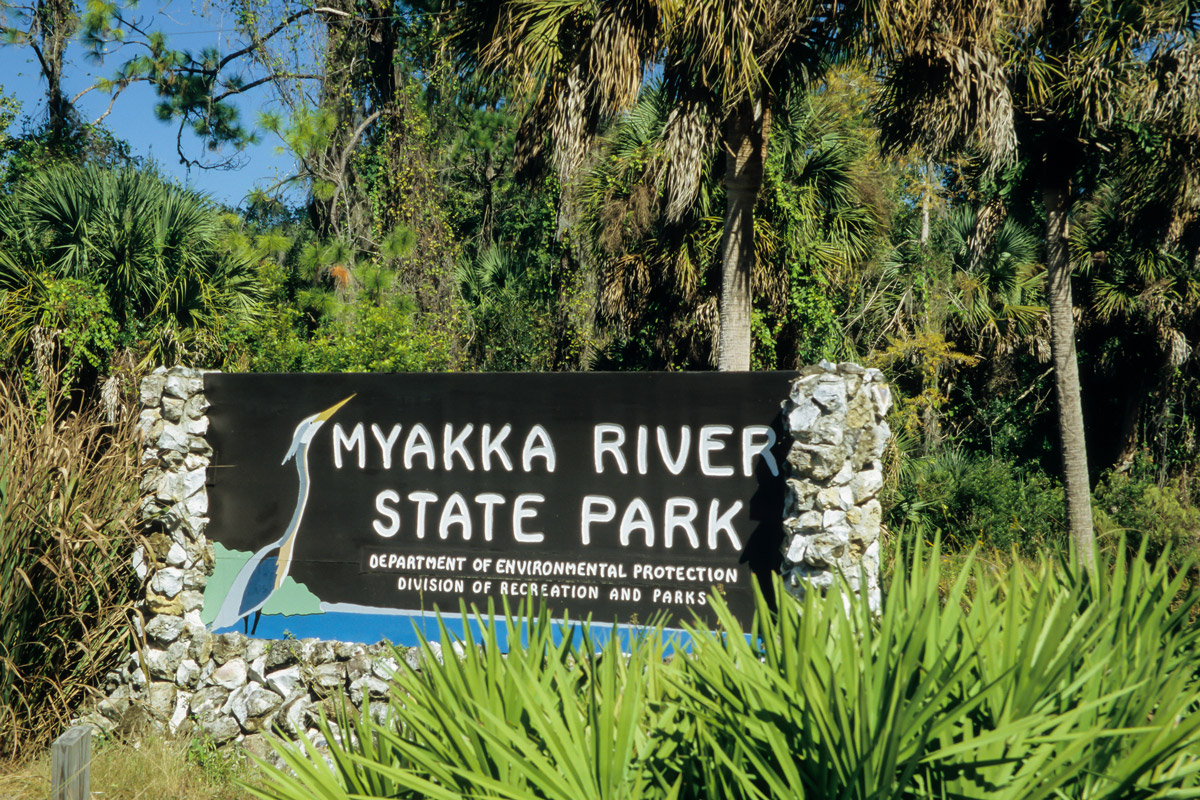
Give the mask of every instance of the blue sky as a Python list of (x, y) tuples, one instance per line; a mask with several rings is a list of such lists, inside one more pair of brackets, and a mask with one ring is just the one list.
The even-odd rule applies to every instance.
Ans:
[[(277, 153), (278, 139), (262, 131), (262, 143), (246, 148), (241, 157), (242, 166), (232, 170), (185, 169), (176, 153), (177, 124), (161, 123), (154, 114), (155, 93), (145, 84), (135, 84), (120, 95), (105, 123), (116, 136), (129, 142), (134, 155), (152, 158), (165, 173), (223, 203), (236, 206), (255, 185), (268, 185), (292, 170), (291, 157)], [(229, 15), (211, 5), (203, 16), (188, 2), (140, 3), (137, 14), (147, 21), (150, 28), (165, 32), (169, 46), (196, 52), (205, 47), (218, 46), (226, 50), (235, 26)], [(18, 45), (0, 45), (0, 83), (6, 93), (22, 101), (22, 114), (37, 123), (45, 120), (45, 85), (32, 49)], [(134, 53), (117, 53), (100, 66), (85, 59), (81, 48), (74, 44), (69, 50), (63, 88), (70, 97), (99, 78), (111, 76), (121, 62)], [(244, 122), (254, 122), (260, 109), (270, 98), (266, 85), (241, 97), (238, 104)], [(108, 103), (108, 95), (92, 90), (76, 106), (89, 121), (100, 115)], [(197, 158), (202, 152), (195, 139), (184, 133), (184, 151)], [(20, 120), (9, 133), (20, 133)]]

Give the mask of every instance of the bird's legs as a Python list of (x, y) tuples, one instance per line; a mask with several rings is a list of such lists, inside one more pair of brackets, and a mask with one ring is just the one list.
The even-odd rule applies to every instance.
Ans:
[(256, 631), (258, 623), (262, 613), (261, 610), (255, 611), (253, 624), (249, 631), (249, 635), (254, 635)]

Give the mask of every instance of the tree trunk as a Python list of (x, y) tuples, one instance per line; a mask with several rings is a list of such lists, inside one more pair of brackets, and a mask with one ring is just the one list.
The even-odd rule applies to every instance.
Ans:
[(754, 208), (762, 182), (763, 156), (766, 140), (766, 124), (761, 105), (747, 98), (740, 103), (725, 122), (727, 208), (722, 239), (721, 289), (719, 299), (720, 336), (718, 354), (718, 369), (722, 371), (745, 371), (750, 369), (752, 304), (751, 273), (754, 260)]
[(1092, 564), (1094, 539), (1089, 478), (1073, 320), (1073, 306), (1071, 286), (1071, 268), (1068, 250), (1069, 227), (1068, 206), (1070, 172), (1052, 168), (1043, 188), (1043, 198), (1046, 212), (1047, 264), (1051, 334), (1051, 352), (1054, 367), (1068, 520), (1071, 539), (1078, 555), (1088, 565)]
[(38, 4), (31, 33), (35, 42), (34, 49), (39, 60), (42, 72), (47, 82), (47, 101), (48, 127), (53, 139), (63, 139), (69, 130), (72, 106), (62, 92), (62, 79), (66, 49), (79, 24), (74, 3), (61, 0), (51, 0)]

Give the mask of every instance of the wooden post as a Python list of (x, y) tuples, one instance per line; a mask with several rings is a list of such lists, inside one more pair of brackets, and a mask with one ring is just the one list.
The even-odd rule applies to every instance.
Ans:
[(82, 725), (68, 729), (52, 744), (52, 785), (51, 800), (90, 800), (91, 726)]

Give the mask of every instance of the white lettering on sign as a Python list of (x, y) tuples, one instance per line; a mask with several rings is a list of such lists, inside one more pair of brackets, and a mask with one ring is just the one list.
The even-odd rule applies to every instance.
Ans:
[(691, 428), (687, 426), (680, 426), (680, 442), (677, 454), (673, 457), (669, 448), (666, 430), (662, 425), (656, 428), (658, 448), (664, 464), (673, 475), (679, 475), (685, 465), (690, 448), (691, 438)]
[[(611, 522), (616, 516), (616, 502), (611, 498), (606, 496), (588, 495), (583, 499), (581, 514), (581, 542), (585, 545), (590, 544), (591, 538), (591, 524), (598, 522)], [(602, 510), (596, 511), (598, 505)]]
[[(629, 438), (624, 427), (616, 423), (597, 423), (593, 429), (593, 466), (596, 474), (603, 474), (607, 468), (615, 468), (622, 475), (630, 474), (630, 461), (624, 449)], [(737, 473), (732, 464), (718, 462), (731, 443), (723, 437), (732, 437), (736, 430), (731, 425), (711, 424), (701, 426), (696, 449), (696, 465), (702, 475), (709, 477), (730, 477)], [(774, 476), (779, 474), (777, 461), (769, 449), (776, 443), (776, 435), (769, 425), (750, 425), (741, 429), (741, 461), (743, 474), (748, 477), (753, 474), (754, 458), (759, 455)], [(665, 426), (656, 426), (653, 433), (659, 461), (674, 476), (682, 473), (692, 453), (692, 428), (685, 425), (678, 428), (678, 445), (672, 446), (670, 433)], [(638, 475), (647, 475), (651, 470), (651, 432), (649, 426), (639, 425), (633, 438), (633, 467)]]
[[(386, 438), (384, 436), (381, 428), (376, 424), (372, 424), (371, 428), (372, 433), (379, 445), (382, 457), (383, 469), (391, 469), (393, 447), (401, 432), (401, 425), (397, 424), (393, 426)], [(364, 459), (360, 458), (360, 468), (364, 467)]]
[(438, 534), (443, 541), (449, 537), (449, 529), (452, 524), (460, 526), (463, 541), (470, 541), (472, 534), (472, 524), (465, 498), (459, 492), (453, 492), (448, 499), (440, 515)]
[(333, 430), (332, 442), (335, 468), (341, 469), (343, 465), (342, 458), (342, 450), (358, 449), (358, 465), (361, 470), (366, 466), (366, 448), (364, 430), (362, 423), (358, 423), (352, 430), (351, 435), (347, 437), (341, 425), (336, 423)]
[(525, 440), (522, 455), (522, 466), (524, 471), (528, 473), (532, 470), (533, 459), (538, 458), (544, 459), (547, 472), (554, 473), (556, 464), (556, 457), (553, 445), (547, 430), (541, 424), (536, 424), (531, 429)]
[(520, 543), (541, 543), (544, 539), (544, 532), (526, 532), (523, 528), (523, 521), (537, 516), (537, 509), (526, 508), (526, 504), (544, 502), (545, 498), (542, 494), (526, 493), (518, 495), (513, 505), (513, 535), (515, 540)]
[(454, 436), (453, 425), (448, 423), (444, 426), (443, 445), (443, 461), (444, 469), (448, 471), (452, 470), (454, 455), (458, 455), (469, 472), (474, 470), (474, 463), (465, 446), (465, 442), (474, 429), (473, 424), (467, 424), (457, 436)]
[(485, 541), (492, 541), (493, 537), (493, 526), (494, 516), (493, 511), (495, 506), (505, 502), (505, 498), (501, 495), (496, 493), (480, 493), (474, 498), (476, 503), (482, 505), (484, 510), (483, 525), (483, 535)]
[(401, 523), (399, 512), (387, 503), (400, 503), (400, 495), (391, 489), (380, 491), (376, 498), (376, 511), (388, 519), (387, 523), (383, 524), (378, 520), (373, 521), (372, 526), (376, 533), (385, 538), (392, 538), (399, 532)]
[(617, 467), (621, 474), (628, 474), (628, 468), (625, 458), (620, 448), (624, 444), (625, 438), (624, 428), (619, 424), (601, 423), (594, 426), (594, 444), (593, 449), (596, 474), (604, 473), (603, 456), (606, 452), (612, 455)]
[(710, 504), (708, 518), (707, 541), (709, 549), (716, 550), (719, 533), (726, 532), (735, 549), (742, 550), (742, 544), (732, 524), (733, 517), (742, 509), (743, 505), (742, 501), (736, 501), (724, 514), (720, 513), (720, 500), (713, 499)]
[[(672, 475), (681, 475), (691, 459), (701, 474), (708, 477), (730, 477), (739, 470), (725, 461), (725, 454), (733, 448), (730, 439), (737, 431), (731, 425), (713, 424), (701, 426), (694, 449), (692, 427), (680, 425), (676, 432), (664, 426), (638, 425), (632, 436), (618, 423), (597, 423), (593, 428), (592, 457), (595, 474), (614, 469), (622, 475), (648, 475), (658, 463)], [(409, 427), (399, 460), (408, 471), (421, 459), (425, 469), (451, 471), (459, 467), (475, 472), (477, 462), (484, 473), (500, 468), (511, 473), (516, 467), (506, 444), (514, 430), (508, 422), (496, 429), (490, 424), (443, 424), (440, 455), (433, 435), (425, 424), (416, 421)], [(740, 459), (742, 476), (752, 477), (757, 456), (774, 476), (779, 475), (779, 464), (771, 449), (778, 442), (774, 430), (768, 425), (748, 425), (740, 430)], [(367, 468), (369, 443), (363, 423), (357, 423), (348, 431), (339, 423), (334, 423), (332, 437), (333, 458), (336, 469), (342, 469), (348, 452), (361, 470)], [(548, 429), (536, 423), (526, 432), (521, 451), (521, 470), (527, 473), (534, 472), (534, 463), (540, 459), (547, 473), (556, 472), (558, 454)], [(384, 470), (392, 470), (404, 426), (397, 423), (386, 429), (376, 423), (370, 423), (372, 453), (378, 450), (378, 462)]]
[(416, 529), (418, 539), (423, 539), (425, 535), (426, 506), (431, 502), (435, 502), (438, 499), (436, 493), (425, 491), (415, 491), (408, 494), (408, 499), (417, 504)]
[(483, 424), (481, 432), (481, 458), (483, 471), (491, 471), (491, 459), (493, 455), (497, 456), (507, 471), (512, 471), (513, 467), (510, 459), (503, 447), (503, 442), (511, 432), (512, 426), (506, 423), (493, 440), (491, 433), (492, 429), (490, 424)]
[(640, 498), (635, 498), (627, 507), (622, 517), (619, 532), (619, 541), (622, 546), (628, 547), (633, 531), (641, 531), (647, 547), (653, 547), (655, 540), (655, 528), (647, 504)]
[(772, 476), (779, 476), (779, 468), (774, 455), (770, 451), (776, 442), (776, 434), (770, 426), (760, 425), (750, 425), (742, 429), (742, 455), (743, 475), (749, 478), (753, 473), (753, 459), (755, 455), (761, 456), (762, 461), (767, 464)]
[(674, 541), (674, 533), (677, 528), (684, 531), (692, 548), (699, 549), (700, 541), (694, 523), (699, 511), (696, 500), (686, 497), (672, 497), (667, 500), (665, 506), (663, 532), (664, 544), (667, 549), (672, 548)]
[(715, 438), (733, 434), (733, 427), (726, 425), (706, 425), (701, 428), (698, 447), (699, 451), (701, 473), (707, 476), (730, 476), (734, 474), (733, 466), (720, 466), (712, 464), (712, 457), (714, 453), (725, 449), (725, 442)]
[(420, 423), (416, 423), (411, 429), (407, 437), (404, 450), (403, 461), (405, 469), (411, 469), (415, 455), (425, 455), (427, 468), (431, 470), (435, 469), (436, 459), (432, 437), (426, 427)]

